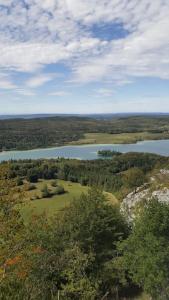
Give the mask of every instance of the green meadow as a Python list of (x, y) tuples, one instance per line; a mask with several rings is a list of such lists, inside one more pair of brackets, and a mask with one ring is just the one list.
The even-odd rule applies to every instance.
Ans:
[[(24, 220), (28, 220), (33, 214), (41, 214), (45, 212), (49, 217), (50, 217), (65, 207), (69, 205), (71, 201), (75, 198), (79, 198), (80, 197), (82, 193), (87, 193), (89, 189), (90, 188), (86, 186), (82, 186), (82, 185), (78, 183), (74, 183), (67, 181), (61, 180), (57, 180), (57, 184), (63, 186), (65, 191), (65, 193), (60, 195), (55, 195), (50, 197), (44, 198), (42, 198), (41, 194), (41, 190), (45, 184), (46, 186), (47, 184), (48, 189), (52, 192), (55, 188), (51, 186), (53, 180), (40, 180), (39, 182), (35, 184), (36, 188), (36, 189), (29, 191), (25, 192), (25, 203), (21, 210)], [(114, 195), (110, 193), (104, 192), (110, 202), (110, 203), (114, 204), (119, 203)]]
[(135, 143), (139, 141), (150, 140), (157, 140), (161, 138), (161, 134), (160, 136), (158, 133), (138, 132), (134, 132), (130, 133), (121, 133), (117, 134), (101, 133), (88, 133), (84, 134), (84, 138), (74, 142), (73, 142), (68, 143), (74, 145), (97, 144), (122, 144)]

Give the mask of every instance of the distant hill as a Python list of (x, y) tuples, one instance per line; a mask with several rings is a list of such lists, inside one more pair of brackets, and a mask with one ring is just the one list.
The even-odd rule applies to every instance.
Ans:
[[(0, 125), (0, 151), (11, 150), (26, 150), (40, 148), (53, 147), (71, 144), (73, 143), (82, 144), (96, 143), (100, 144), (107, 143), (112, 143), (113, 134), (117, 136), (116, 144), (120, 139), (121, 143), (132, 143), (142, 140), (169, 139), (169, 114), (149, 114), (144, 115), (140, 114), (111, 114), (79, 115), (67, 115), (37, 114), (35, 115), (25, 115), (1, 116)], [(104, 138), (108, 135), (108, 140)]]
[(84, 117), (89, 117), (93, 119), (104, 119), (106, 120), (114, 118), (124, 118), (134, 116), (155, 116), (153, 117), (160, 116), (168, 116), (169, 114), (169, 113), (140, 113), (134, 112), (136, 113), (115, 113), (91, 114), (50, 114), (27, 114), (9, 115), (0, 115), (0, 120), (15, 119), (29, 119), (46, 118), (59, 116), (64, 117), (69, 117), (73, 116)]
[(20, 114), (18, 115), (0, 115), (0, 120), (15, 119), (30, 119), (43, 118), (56, 116), (56, 114), (22, 114), (24, 115)]

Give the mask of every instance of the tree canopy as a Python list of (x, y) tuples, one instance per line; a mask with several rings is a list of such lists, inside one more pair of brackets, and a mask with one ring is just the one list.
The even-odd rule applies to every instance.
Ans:
[(135, 222), (134, 227), (131, 234), (126, 241), (122, 242), (120, 246), (123, 250), (123, 257), (125, 266), (129, 273), (132, 280), (137, 284), (143, 288), (148, 294), (152, 296), (152, 299), (162, 300), (169, 299), (169, 205), (160, 202), (154, 199), (149, 202), (145, 208), (142, 213)]

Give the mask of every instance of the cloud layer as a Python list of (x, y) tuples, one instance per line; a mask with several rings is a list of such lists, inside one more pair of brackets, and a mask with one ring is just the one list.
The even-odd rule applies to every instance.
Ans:
[[(167, 0), (103, 0), (23, 0), (0, 0), (0, 72), (4, 74), (0, 79), (0, 88), (9, 89), (15, 88), (15, 84), (11, 81), (6, 76), (13, 72), (29, 73), (33, 77), (26, 81), (25, 85), (30, 88), (36, 88), (54, 79), (51, 74), (45, 74), (45, 67), (52, 64), (62, 63), (70, 69), (69, 82), (83, 83), (98, 82), (112, 82), (118, 84), (123, 84), (138, 77), (155, 77), (163, 79), (169, 79), (169, 1)], [(110, 32), (112, 29), (112, 38), (107, 39), (92, 30), (95, 25), (102, 27), (107, 25)], [(127, 33), (125, 36), (115, 39), (113, 34), (117, 27), (118, 23)], [(111, 38), (111, 31), (109, 35)]]

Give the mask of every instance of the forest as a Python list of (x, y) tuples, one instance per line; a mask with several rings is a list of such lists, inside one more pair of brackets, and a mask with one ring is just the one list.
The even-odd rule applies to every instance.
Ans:
[[(10, 178), (18, 178), (22, 179), (26, 178), (29, 182), (34, 183), (41, 179), (59, 179), (73, 182), (77, 182), (87, 187), (87, 185), (101, 188), (108, 192), (117, 194), (119, 198), (123, 197), (134, 188), (146, 182), (149, 172), (156, 168), (166, 167), (169, 162), (169, 158), (153, 154), (141, 153), (132, 153), (120, 154), (116, 152), (112, 159), (101, 159), (89, 161), (83, 161), (59, 158), (60, 159), (42, 160), (37, 160), (11, 161), (9, 173)], [(102, 173), (101, 170), (105, 170)]]
[[(119, 154), (109, 159), (100, 159), (93, 161), (82, 161), (61, 159), (53, 160), (39, 160), (13, 161), (0, 164), (0, 229), (1, 237), (0, 242), (1, 246), (0, 255), (0, 299), (5, 300), (9, 299), (13, 300), (32, 299), (56, 300), (60, 299), (73, 300), (93, 300), (104, 299), (109, 300), (140, 299), (167, 300), (169, 296), (168, 282), (169, 278), (169, 241), (168, 237), (169, 223), (169, 204), (161, 203), (155, 199), (148, 201), (136, 217), (134, 222), (129, 221), (120, 209), (120, 202), (127, 193), (144, 184), (148, 184), (152, 171), (169, 166), (169, 158), (150, 154), (135, 153)], [(30, 220), (23, 218), (21, 207), (29, 206), (30, 201), (36, 203), (36, 199), (26, 200), (25, 195), (28, 184), (31, 189), (39, 182), (51, 180), (53, 188), (57, 188), (56, 203), (65, 191), (58, 184), (59, 179), (68, 183), (67, 187), (77, 182), (89, 189), (84, 193), (71, 200), (69, 204), (55, 212), (50, 217), (44, 212), (40, 214), (32, 213)], [(110, 203), (104, 191), (117, 194), (119, 204)], [(42, 201), (48, 201), (48, 191), (47, 186), (42, 189)]]
[[(116, 141), (116, 135), (123, 134), (120, 140), (120, 142), (135, 142), (146, 139), (169, 139), (169, 116), (136, 116), (107, 119), (98, 119), (90, 117), (70, 117), (58, 116), (56, 117), (52, 117), (29, 119), (16, 119), (0, 120), (0, 151), (11, 150), (22, 150), (66, 145), (73, 142), (76, 143), (90, 143), (92, 139), (86, 140), (85, 135), (94, 133), (96, 134), (108, 134), (108, 143), (119, 142), (119, 137)], [(104, 135), (102, 135), (98, 143), (104, 142)], [(95, 136), (92, 142), (97, 143)]]

